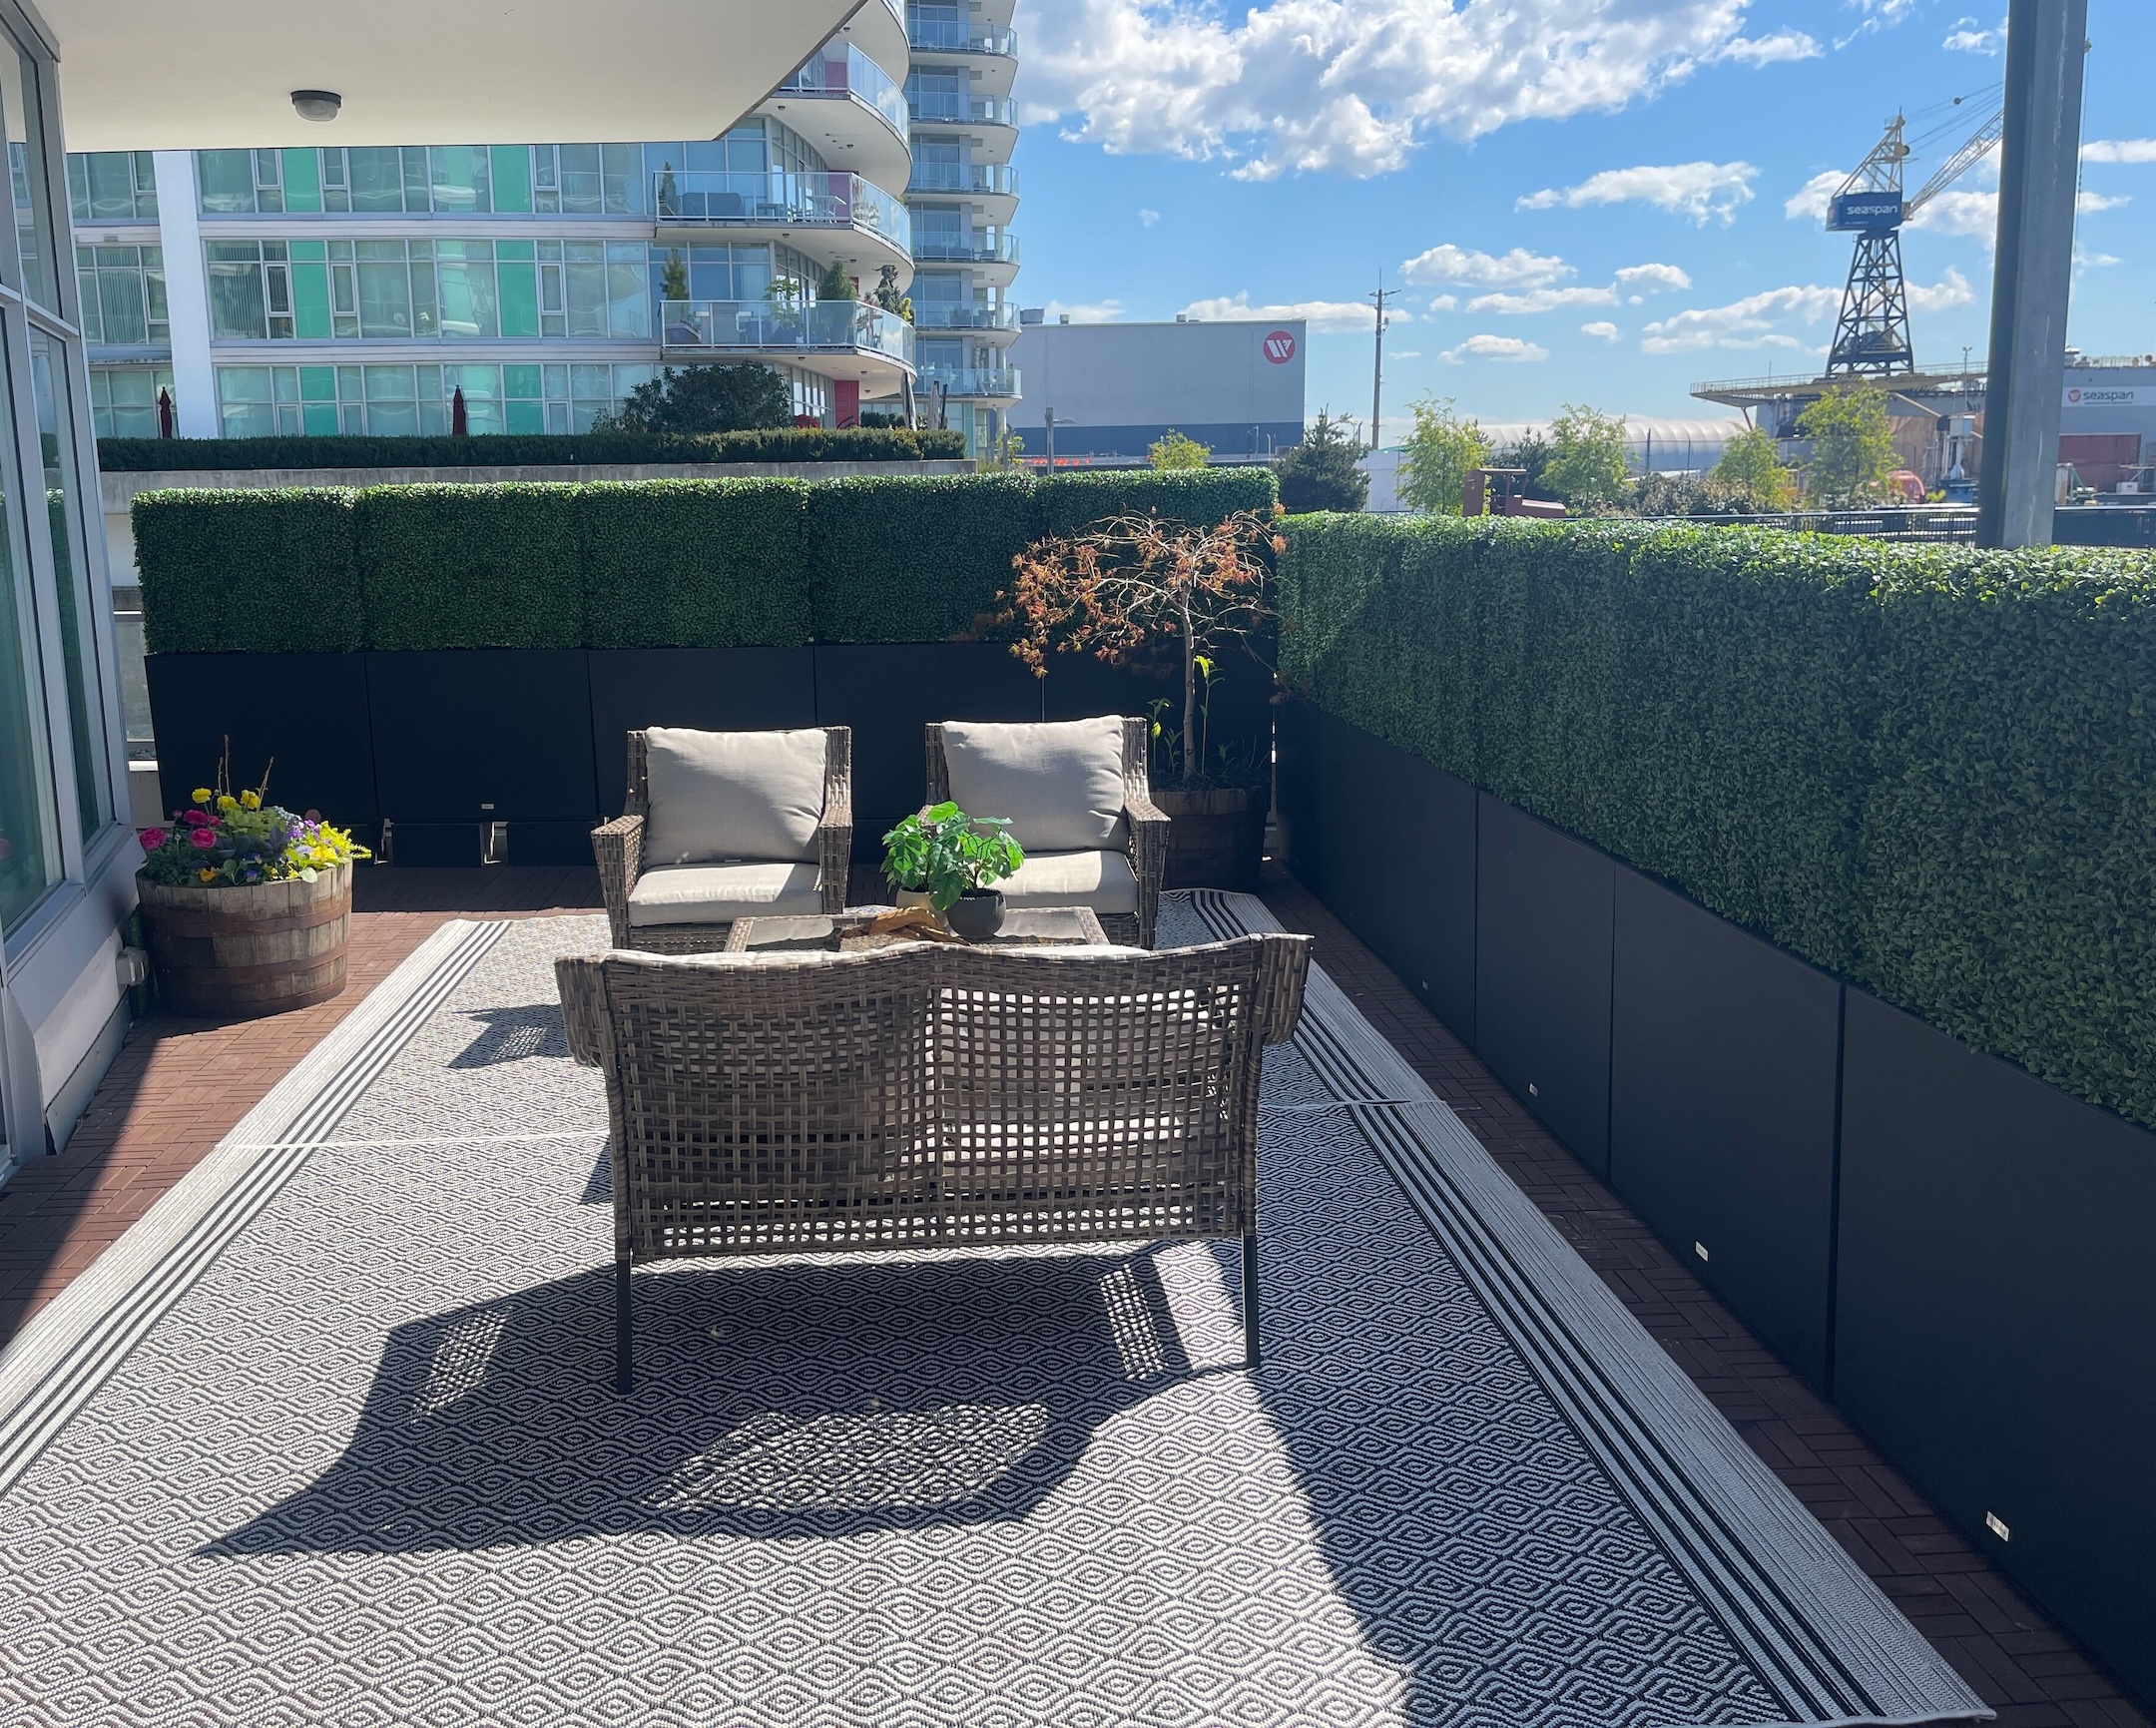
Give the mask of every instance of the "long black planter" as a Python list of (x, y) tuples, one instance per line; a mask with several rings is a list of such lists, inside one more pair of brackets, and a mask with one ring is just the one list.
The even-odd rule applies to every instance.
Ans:
[(1351, 725), (1297, 702), (1281, 717), (1278, 797), (1293, 868), (1411, 986), (1425, 977), (1413, 881), (1467, 831), (1480, 856), (1474, 872), (1450, 871), (1474, 916), (1473, 1017), (1443, 1016), (1578, 1155), (1607, 1178), (1765, 1341), (1826, 1390), (1907, 1474), (2128, 1683), (2156, 1698), (2156, 1136), (1968, 1047), (1720, 919), (1648, 876), (1484, 794), (1463, 819), (1457, 785)]

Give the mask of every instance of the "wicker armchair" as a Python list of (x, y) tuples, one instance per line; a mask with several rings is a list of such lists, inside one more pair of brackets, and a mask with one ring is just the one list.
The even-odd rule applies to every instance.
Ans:
[(1300, 1017), (1311, 942), (1303, 936), (1264, 934), (1158, 953), (964, 948), (923, 942), (846, 955), (795, 954), (684, 958), (625, 953), (560, 958), (556, 967), (572, 1054), (604, 1072), (610, 1120), (616, 1235), (617, 1384), (633, 1384), (632, 1265), (658, 1259), (1105, 1240), (1242, 1239), (1246, 1353), (1258, 1364), (1257, 1171), (1261, 1046), (1286, 1040)]
[[(631, 899), (646, 868), (644, 845), (650, 814), (647, 732), (631, 731), (627, 736), (626, 813), (592, 832), (592, 840), (614, 947), (662, 953), (712, 952), (724, 948), (733, 921), (656, 922), (632, 916)], [(817, 907), (826, 914), (844, 909), (852, 844), (850, 728), (824, 727), (826, 746), (822, 813), (817, 832)]]
[[(1159, 901), (1165, 870), (1170, 819), (1150, 801), (1148, 760), (1151, 729), (1143, 718), (1121, 717), (1124, 840), (1122, 846), (1136, 883), (1136, 911), (1121, 911), (1090, 900), (1080, 891), (1066, 898), (1034, 897), (1023, 903), (1091, 903), (1112, 940), (1151, 948), (1155, 939)], [(951, 778), (943, 724), (929, 723), (925, 729), (927, 797), (931, 804), (951, 798)], [(1024, 894), (1026, 871), (1003, 885), (1009, 893)], [(1022, 846), (1027, 846), (1030, 866), (1034, 852), (1021, 829), (1013, 829)], [(997, 815), (1001, 812), (980, 809), (973, 815)]]

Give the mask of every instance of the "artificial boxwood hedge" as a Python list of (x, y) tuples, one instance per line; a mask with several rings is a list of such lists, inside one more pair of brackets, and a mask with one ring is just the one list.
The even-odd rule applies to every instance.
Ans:
[(869, 427), (787, 427), (708, 434), (489, 434), (469, 437), (324, 435), (219, 439), (100, 438), (98, 442), (100, 469), (109, 472), (452, 467), (524, 465), (742, 463), (950, 460), (965, 458), (965, 438), (962, 432)]
[(1179, 520), (1211, 521), (1235, 507), (1271, 508), (1276, 495), (1271, 472), (1240, 470), (1215, 486), (1178, 474), (876, 476), (817, 482), (783, 479), (401, 486), (343, 490), (142, 492), (133, 506), (151, 652), (301, 650), (797, 645), (806, 641), (942, 641), (971, 634), (1008, 577), (1012, 557), (1054, 524), (1063, 528), (1150, 507)]
[(1649, 529), (1361, 517), (1293, 517), (1281, 569), (1284, 675), (1325, 708), (1670, 881), (1713, 910), (2082, 1097), (2156, 1127), (2156, 557), (2132, 552), (1987, 552), (1729, 528)]

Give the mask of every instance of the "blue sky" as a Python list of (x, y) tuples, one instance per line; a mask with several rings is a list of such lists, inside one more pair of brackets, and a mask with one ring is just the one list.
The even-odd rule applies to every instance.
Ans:
[[(1818, 370), (1850, 260), (1850, 239), (1825, 233), (1815, 215), (1822, 184), (1860, 159), (1897, 108), (1909, 113), (1911, 138), (1956, 114), (1923, 114), (1959, 94), (1971, 129), (2002, 74), (2003, 0), (1266, 0), (1234, 8), (1190, 0), (1019, 0), (1023, 272), (1016, 295), (1085, 318), (1304, 313), (1311, 317), (1308, 404), (1368, 416), (1371, 322), (1362, 298), (1379, 282), (1406, 289), (1387, 337), (1386, 441), (1399, 435), (1407, 400), (1431, 392), (1490, 422), (1545, 417), (1570, 400), (1653, 417), (1722, 413), (1689, 397), (1693, 380)], [(2071, 340), (2090, 353), (2156, 351), (2156, 56), (2147, 0), (2091, 0), (2082, 202)], [(1987, 340), (1993, 173), (1986, 164), (1932, 204), (1903, 238), (1918, 358), (1955, 362)], [(1959, 139), (1949, 133), (1908, 165), (1911, 192)]]

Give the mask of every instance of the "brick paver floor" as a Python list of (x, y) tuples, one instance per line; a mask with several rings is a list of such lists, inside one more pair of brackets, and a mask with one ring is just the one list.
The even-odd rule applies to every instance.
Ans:
[[(1393, 974), (1291, 877), (1269, 865), (1265, 897), (1285, 924), (1317, 937), (1319, 959), (1764, 1458), (1993, 1708), (2004, 1728), (2156, 1728), (2100, 1669), (2055, 1628), (1834, 1411), (1756, 1339), (1622, 1203), (1561, 1146)], [(268, 1020), (220, 1025), (159, 1013), (138, 1024), (64, 1155), (27, 1164), (0, 1193), (0, 1342), (8, 1337), (218, 1142), (253, 1104), (442, 921), (455, 916), (513, 916), (598, 906), (592, 870), (497, 867), (480, 870), (362, 870), (355, 899), (350, 988), (333, 1003)]]

